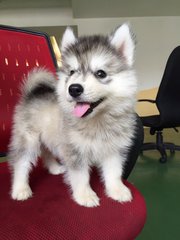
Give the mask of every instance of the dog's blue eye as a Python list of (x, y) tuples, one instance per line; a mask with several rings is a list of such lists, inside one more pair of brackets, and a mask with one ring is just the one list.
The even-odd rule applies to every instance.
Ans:
[(95, 75), (96, 77), (101, 79), (106, 78), (107, 75), (105, 71), (101, 70), (97, 70), (99, 71), (95, 72)]
[(75, 73), (74, 69), (73, 71), (72, 69), (69, 74), (71, 76)]

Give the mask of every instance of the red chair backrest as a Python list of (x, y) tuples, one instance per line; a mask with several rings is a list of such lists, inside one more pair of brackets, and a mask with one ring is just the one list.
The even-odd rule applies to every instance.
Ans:
[(0, 153), (4, 153), (7, 152), (7, 148), (9, 141), (12, 123), (12, 118), (15, 104), (17, 103), (19, 96), (19, 89), (20, 83), (25, 76), (32, 68), (37, 67), (45, 67), (51, 71), (55, 73), (57, 67), (54, 53), (48, 36), (43, 33), (39, 33), (17, 28), (5, 26), (0, 26)]

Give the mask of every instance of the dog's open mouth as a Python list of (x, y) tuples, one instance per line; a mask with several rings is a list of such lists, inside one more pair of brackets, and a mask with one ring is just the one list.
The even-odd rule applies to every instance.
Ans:
[(99, 99), (98, 101), (90, 103), (86, 102), (77, 102), (74, 108), (73, 113), (75, 116), (81, 118), (81, 117), (85, 117), (90, 114), (93, 110), (95, 108), (105, 99), (100, 98), (102, 99)]

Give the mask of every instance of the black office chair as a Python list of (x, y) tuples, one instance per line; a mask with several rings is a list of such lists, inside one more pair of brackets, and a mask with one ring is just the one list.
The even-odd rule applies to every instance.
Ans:
[(180, 45), (173, 50), (168, 59), (162, 79), (161, 83), (159, 87), (156, 100), (144, 99), (137, 100), (140, 102), (144, 101), (152, 103), (156, 105), (159, 111), (159, 115), (141, 117), (143, 125), (150, 128), (150, 134), (152, 135), (156, 134), (156, 143), (144, 143), (142, 147), (142, 151), (156, 149), (160, 152), (161, 155), (160, 162), (163, 163), (167, 161), (167, 155), (166, 150), (171, 150), (169, 152), (173, 154), (176, 150), (180, 150), (180, 146), (178, 146), (172, 143), (165, 143), (163, 140), (163, 129), (168, 128), (174, 128), (178, 133), (178, 129), (175, 127), (180, 127)]

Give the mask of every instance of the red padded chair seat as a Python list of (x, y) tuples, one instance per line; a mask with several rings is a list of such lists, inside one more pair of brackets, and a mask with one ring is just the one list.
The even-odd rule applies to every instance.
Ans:
[(146, 208), (144, 199), (137, 189), (132, 184), (125, 182), (126, 185), (131, 189), (133, 196), (133, 201), (130, 203), (121, 204), (110, 199), (105, 196), (102, 184), (97, 174), (94, 171), (91, 178), (92, 180), (92, 186), (100, 198), (100, 207), (92, 208), (87, 208), (79, 206), (71, 199), (69, 190), (66, 184), (64, 184), (62, 176), (55, 176), (48, 174), (46, 170), (40, 166), (34, 169), (31, 175), (31, 185), (34, 195), (31, 199), (23, 202), (15, 201), (11, 199), (9, 194), (10, 190), (10, 174), (6, 163), (0, 163), (0, 181), (1, 185), (0, 192), (0, 240), (26, 240), (85, 240), (133, 240), (139, 235), (145, 223), (146, 217)]

